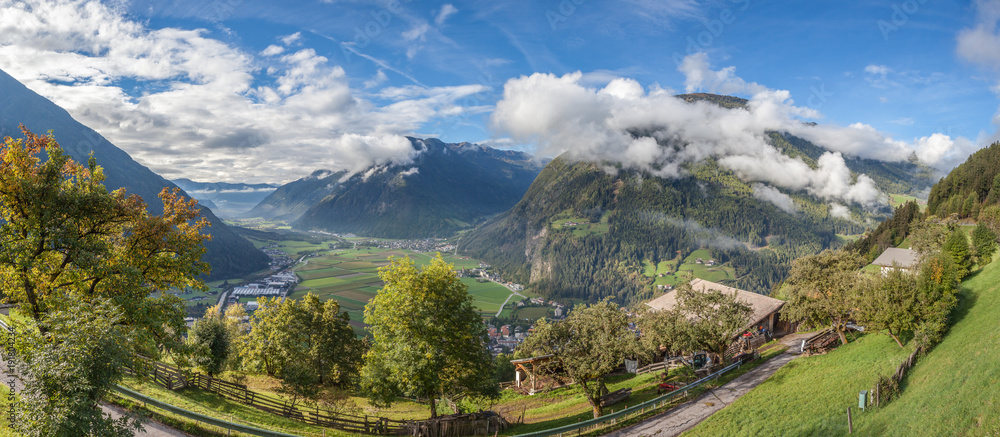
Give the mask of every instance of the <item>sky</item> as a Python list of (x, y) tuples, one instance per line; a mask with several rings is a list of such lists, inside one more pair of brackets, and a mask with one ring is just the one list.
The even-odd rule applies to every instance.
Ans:
[[(868, 178), (852, 178), (843, 161), (854, 156), (892, 161), (919, 160), (943, 173), (997, 138), (1000, 85), (1000, 1), (959, 2), (932, 0), (881, 1), (637, 0), (485, 1), (217, 0), (0, 0), (0, 68), (60, 106), (166, 179), (282, 184), (320, 169), (362, 171), (374, 166), (408, 163), (416, 154), (404, 136), (436, 137), (446, 142), (473, 142), (550, 157), (564, 153), (571, 158), (612, 160), (668, 177), (683, 174), (683, 163), (711, 157), (758, 186), (757, 195), (791, 209), (783, 190), (804, 190), (837, 204), (884, 202)], [(773, 129), (804, 137), (829, 150), (815, 169), (779, 154), (764, 138)], [(749, 98), (748, 109), (735, 111), (683, 102), (672, 96), (687, 92), (711, 92)]]

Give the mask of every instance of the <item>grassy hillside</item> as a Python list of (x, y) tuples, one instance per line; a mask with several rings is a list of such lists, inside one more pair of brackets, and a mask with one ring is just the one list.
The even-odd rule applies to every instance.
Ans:
[(997, 435), (1000, 431), (1000, 366), (995, 359), (1000, 356), (1000, 332), (996, 323), (1000, 318), (1000, 263), (994, 262), (964, 282), (961, 302), (954, 315), (955, 323), (944, 340), (925, 358), (919, 361), (906, 378), (902, 396), (863, 422), (862, 430), (868, 435), (906, 436), (917, 435)]
[(1000, 355), (1000, 335), (996, 323), (1000, 318), (1000, 263), (994, 262), (963, 282), (960, 302), (952, 317), (954, 323), (946, 337), (926, 356), (921, 358), (904, 381), (902, 396), (880, 409), (863, 412), (856, 411), (858, 391), (871, 389), (877, 376), (892, 372), (911, 350), (912, 345), (903, 351), (886, 335), (871, 334), (826, 355), (796, 359), (750, 393), (696, 427), (689, 435), (842, 435), (847, 433), (846, 407), (854, 407), (854, 431), (860, 435), (895, 436), (930, 435), (996, 435), (1000, 430), (1000, 392), (996, 388), (1000, 380), (1000, 367), (994, 359)]

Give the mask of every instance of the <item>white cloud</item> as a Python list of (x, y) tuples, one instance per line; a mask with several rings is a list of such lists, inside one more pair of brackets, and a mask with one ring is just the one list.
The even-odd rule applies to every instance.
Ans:
[(866, 66), (864, 70), (866, 73), (884, 76), (892, 70), (890, 68), (884, 65), (879, 65), (871, 64)]
[(373, 88), (380, 85), (388, 80), (388, 77), (382, 69), (379, 69), (374, 77), (364, 82), (364, 88), (366, 89)]
[(458, 9), (449, 3), (442, 6), (435, 19), (435, 24), (439, 27), (443, 26), (447, 19), (452, 15), (458, 12)]
[[(187, 177), (196, 180), (225, 181), (286, 181), (316, 167), (359, 172), (374, 165), (405, 164), (412, 159), (412, 148), (403, 136), (416, 131), (430, 120), (482, 109), (462, 107), (456, 102), (484, 88), (478, 85), (427, 89), (402, 95), (383, 106), (356, 96), (343, 69), (307, 47), (290, 52), (273, 45), (263, 50), (262, 59), (208, 36), (207, 30), (151, 29), (122, 15), (117, 10), (92, 0), (0, 0), (0, 68), (70, 112), (76, 119), (98, 131), (142, 163), (168, 178)], [(152, 86), (140, 92), (121, 88), (122, 81)], [(301, 45), (301, 33), (280, 38), (285, 45)], [(384, 78), (384, 73), (372, 79), (376, 84)]]
[(897, 119), (889, 121), (889, 123), (895, 124), (903, 126), (910, 126), (914, 124), (915, 122), (912, 118), (908, 117), (902, 117)]
[(260, 55), (267, 56), (272, 56), (280, 54), (285, 51), (284, 47), (276, 45), (270, 45), (262, 51)]
[(769, 202), (773, 204), (780, 209), (790, 214), (794, 214), (798, 211), (798, 207), (794, 203), (791, 197), (775, 188), (759, 183), (753, 183), (753, 194), (755, 198)]
[[(961, 58), (990, 72), (993, 76), (994, 84), (991, 89), (995, 94), (1000, 95), (1000, 55), (1000, 16), (1000, 2), (987, 0), (976, 0), (977, 23), (974, 27), (961, 30), (957, 36), (956, 54)], [(984, 147), (992, 142), (1000, 140), (1000, 107), (993, 116), (993, 123), (997, 129), (992, 135), (982, 135), (977, 142), (980, 147)]]
[(830, 203), (830, 215), (833, 217), (839, 218), (847, 220), (851, 220), (851, 216), (849, 208), (841, 204), (834, 203)]
[(888, 76), (892, 71), (892, 69), (884, 65), (879, 65), (871, 64), (865, 67), (864, 71), (866, 74), (865, 80), (871, 85), (876, 88), (884, 89), (889, 87), (898, 85), (899, 84), (889, 79)]
[[(609, 160), (665, 177), (680, 176), (682, 164), (711, 157), (745, 179), (789, 190), (804, 190), (822, 199), (871, 205), (887, 201), (871, 179), (863, 175), (853, 178), (842, 155), (902, 162), (915, 154), (915, 146), (893, 139), (868, 125), (857, 123), (847, 127), (802, 122), (801, 118), (819, 118), (815, 110), (795, 106), (787, 91), (772, 90), (736, 77), (731, 67), (716, 71), (709, 69), (705, 55), (699, 54), (685, 59), (679, 69), (688, 75), (688, 91), (707, 89), (718, 92), (740, 92), (753, 94), (745, 108), (726, 109), (707, 102), (686, 102), (657, 87), (646, 90), (634, 80), (623, 78), (611, 80), (604, 88), (587, 87), (580, 72), (559, 76), (538, 73), (509, 80), (491, 118), (491, 123), (496, 132), (522, 143), (536, 143), (539, 155), (554, 156), (563, 154), (570, 159), (593, 161)], [(781, 153), (771, 145), (767, 136), (769, 131), (788, 132), (830, 150), (820, 157), (815, 168)], [(940, 159), (942, 154), (925, 153), (920, 156), (926, 160)], [(762, 193), (775, 194), (759, 188)]]
[(697, 90), (705, 90), (712, 93), (727, 94), (755, 94), (768, 91), (766, 87), (755, 83), (749, 83), (735, 75), (735, 67), (730, 66), (714, 72), (709, 68), (708, 55), (703, 52), (687, 56), (683, 60), (678, 70), (685, 74), (685, 79), (686, 92), (693, 92)]
[(301, 32), (297, 32), (290, 35), (284, 36), (279, 38), (285, 46), (290, 46), (297, 43), (301, 43)]

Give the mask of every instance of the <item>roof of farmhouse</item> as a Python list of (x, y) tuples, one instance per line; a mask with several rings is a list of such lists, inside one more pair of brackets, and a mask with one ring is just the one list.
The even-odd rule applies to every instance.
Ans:
[[(700, 279), (695, 279), (690, 282), (693, 290), (703, 292), (710, 290), (717, 290), (727, 294), (736, 294), (740, 300), (749, 304), (753, 309), (750, 326), (757, 323), (781, 308), (785, 302), (781, 300), (755, 293)], [(677, 303), (677, 290), (673, 290), (645, 304), (656, 310), (668, 310), (673, 308)]]
[(888, 248), (871, 264), (884, 267), (892, 267), (894, 264), (899, 267), (904, 269), (914, 267), (917, 263), (917, 253), (910, 249), (892, 248)]

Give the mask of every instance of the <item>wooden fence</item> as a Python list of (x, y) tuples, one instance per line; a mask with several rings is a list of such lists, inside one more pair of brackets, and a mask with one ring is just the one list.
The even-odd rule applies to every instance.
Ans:
[(877, 407), (887, 403), (893, 398), (899, 394), (901, 381), (909, 370), (915, 364), (917, 356), (921, 353), (922, 349), (918, 346), (910, 356), (899, 365), (893, 375), (887, 377), (885, 376), (879, 378), (871, 392), (871, 404)]
[(444, 437), (474, 435), (489, 435), (505, 429), (508, 424), (503, 418), (492, 412), (445, 416), (433, 420), (419, 421), (407, 421), (335, 412), (315, 406), (311, 407), (295, 404), (277, 397), (250, 390), (248, 386), (193, 372), (185, 372), (178, 368), (147, 359), (145, 371), (152, 381), (170, 390), (174, 390), (186, 387), (195, 387), (224, 397), (230, 400), (277, 415), (309, 424), (357, 433), (384, 435), (408, 435), (418, 437)]
[(449, 437), (494, 435), (506, 429), (510, 425), (504, 418), (493, 412), (482, 412), (478, 413), (444, 416), (437, 419), (407, 422), (407, 435), (415, 437)]

